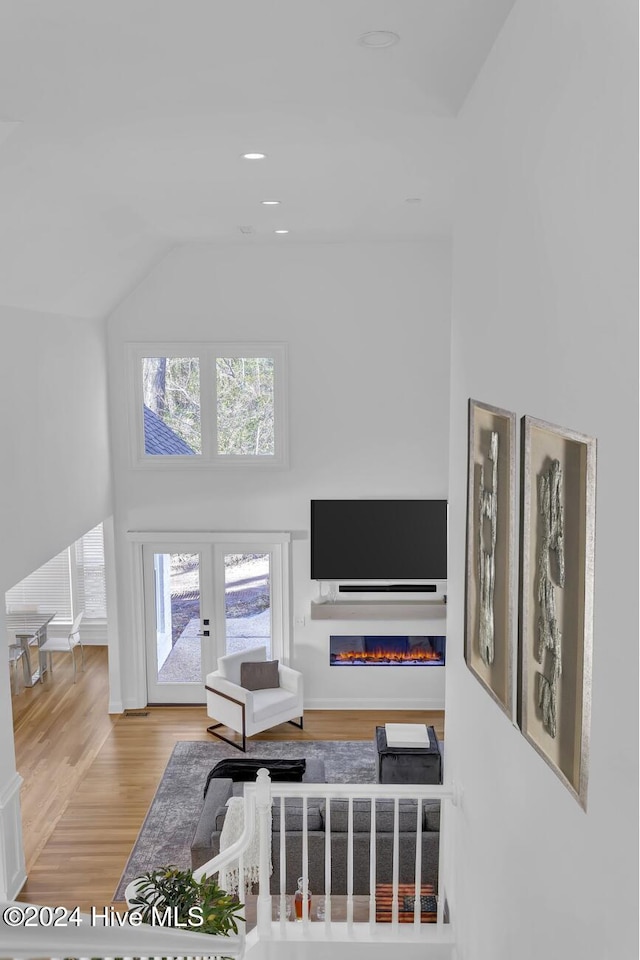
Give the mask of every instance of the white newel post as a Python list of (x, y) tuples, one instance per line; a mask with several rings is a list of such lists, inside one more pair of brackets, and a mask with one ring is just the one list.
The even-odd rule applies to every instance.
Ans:
[(268, 770), (263, 768), (258, 771), (256, 782), (256, 807), (259, 835), (259, 892), (257, 910), (257, 923), (258, 933), (260, 937), (269, 935), (271, 930), (272, 912), (270, 889), (271, 828), (271, 783)]

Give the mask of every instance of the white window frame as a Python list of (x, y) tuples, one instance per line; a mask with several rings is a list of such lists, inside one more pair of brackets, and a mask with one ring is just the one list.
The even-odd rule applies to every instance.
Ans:
[[(155, 342), (126, 344), (130, 386), (129, 395), (129, 416), (132, 462), (135, 467), (145, 469), (198, 469), (202, 467), (228, 469), (238, 468), (263, 469), (288, 468), (287, 365), (287, 344), (278, 342), (241, 342), (237, 341), (195, 342)], [(240, 455), (218, 454), (217, 448), (216, 362), (217, 357), (242, 358), (268, 357), (274, 360), (274, 432), (275, 450), (273, 455)], [(202, 453), (193, 455), (168, 455), (146, 454), (145, 449), (142, 362), (145, 357), (180, 357), (199, 358)]]

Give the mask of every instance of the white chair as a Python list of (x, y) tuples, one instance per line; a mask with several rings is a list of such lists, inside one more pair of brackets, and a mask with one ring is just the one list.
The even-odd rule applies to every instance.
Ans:
[(15, 636), (12, 641), (10, 640), (8, 647), (9, 661), (11, 674), (10, 681), (12, 692), (18, 693), (19, 688), (18, 679), (20, 675), (20, 671), (19, 667), (24, 655), (24, 649), (21, 643), (15, 643)]
[(73, 622), (70, 632), (66, 637), (48, 637), (46, 641), (39, 646), (40, 654), (48, 654), (48, 668), (51, 673), (53, 672), (52, 665), (53, 661), (52, 652), (58, 652), (71, 653), (73, 664), (73, 682), (76, 683), (76, 663), (75, 650), (76, 646), (80, 646), (82, 661), (82, 668), (84, 671), (84, 656), (83, 647), (79, 631), (79, 625), (83, 617), (84, 611), (80, 611)]
[[(241, 663), (249, 661), (256, 662), (266, 661), (266, 646), (256, 648), (218, 658), (218, 669), (206, 676), (207, 715), (219, 722), (207, 727), (208, 732), (242, 751), (246, 751), (246, 738), (284, 722), (288, 722), (299, 728), (303, 729), (303, 678), (301, 673), (281, 664), (277, 667), (280, 687), (256, 690), (248, 690), (240, 685)], [(224, 725), (242, 735), (242, 746), (214, 731)], [(294, 718), (299, 718), (300, 722), (296, 723)]]

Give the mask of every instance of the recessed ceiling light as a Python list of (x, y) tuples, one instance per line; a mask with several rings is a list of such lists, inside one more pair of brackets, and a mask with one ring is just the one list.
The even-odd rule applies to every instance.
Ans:
[(245, 159), (252, 160), (256, 160), (263, 159), (267, 156), (262, 153), (246, 153), (241, 156)]
[(261, 204), (266, 205), (277, 205), (281, 203), (281, 201), (279, 200), (263, 200), (262, 199)]
[(286, 229), (278, 229), (274, 231), (274, 233), (279, 234), (288, 234), (290, 230)]
[(371, 48), (386, 48), (398, 43), (400, 39), (399, 35), (391, 31), (381, 30), (383, 31), (371, 31), (363, 33), (357, 40), (359, 45)]
[(417, 204), (421, 202), (421, 198), (419, 197), (410, 197), (405, 199), (405, 203), (412, 204)]

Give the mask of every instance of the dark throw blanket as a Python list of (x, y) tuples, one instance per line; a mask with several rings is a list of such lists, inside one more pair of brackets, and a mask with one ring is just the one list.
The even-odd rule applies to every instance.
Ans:
[(235, 782), (252, 782), (256, 780), (258, 770), (264, 768), (269, 771), (272, 782), (301, 782), (306, 768), (306, 759), (264, 759), (244, 758), (240, 759), (226, 758), (217, 763), (208, 774), (204, 789), (205, 798), (211, 780), (221, 778), (230, 779)]

